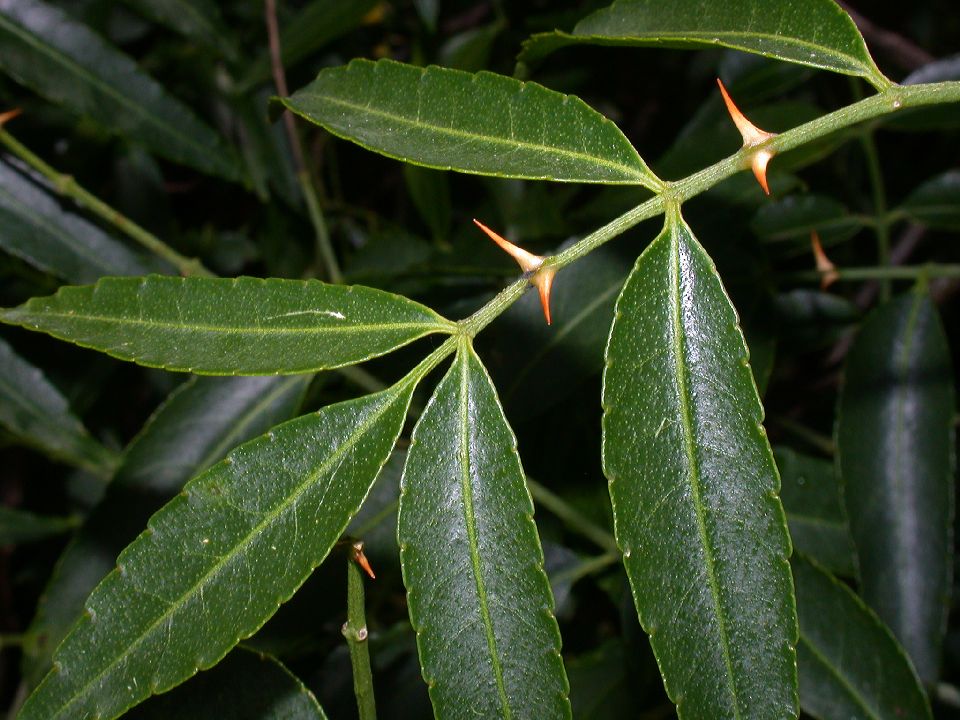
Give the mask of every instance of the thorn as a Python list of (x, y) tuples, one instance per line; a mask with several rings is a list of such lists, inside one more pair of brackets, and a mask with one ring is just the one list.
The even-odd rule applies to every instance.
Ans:
[(499, 246), (512, 257), (517, 261), (524, 273), (531, 273), (538, 269), (543, 262), (544, 258), (528, 252), (508, 241), (487, 227), (475, 218), (473, 222)]
[[(775, 133), (770, 133), (759, 128), (749, 121), (737, 107), (729, 95), (721, 80), (717, 77), (717, 82), (721, 92), (724, 102), (735, 125), (742, 136), (744, 148), (752, 148), (775, 136)], [(774, 155), (773, 151), (765, 149), (752, 152), (750, 164), (753, 173), (766, 194), (770, 194), (766, 173), (768, 163)]]
[(352, 544), (352, 558), (368, 575), (371, 579), (375, 579), (376, 577), (368, 560), (363, 551), (364, 545), (363, 541), (357, 541)]
[(833, 262), (829, 260), (822, 247), (820, 239), (816, 231), (811, 232), (811, 243), (814, 256), (816, 269), (821, 275), (821, 290), (825, 290), (831, 285), (839, 279), (839, 274)]
[(530, 281), (538, 290), (545, 318), (548, 325), (552, 323), (550, 308), (550, 294), (553, 280), (556, 274), (556, 269), (551, 267), (540, 269), (545, 258), (528, 252), (508, 241), (484, 225), (475, 218), (473, 222), (499, 246), (516, 260), (524, 273), (532, 274)]
[(537, 287), (539, 294), (546, 322), (548, 326), (552, 324), (550, 308), (550, 294), (553, 280), (556, 274), (556, 268), (552, 267), (547, 267), (536, 273), (531, 282)]
[(22, 113), (22, 109), (18, 108), (11, 109), (13, 110), (0, 113), (0, 128), (4, 125), (9, 121), (17, 117)]

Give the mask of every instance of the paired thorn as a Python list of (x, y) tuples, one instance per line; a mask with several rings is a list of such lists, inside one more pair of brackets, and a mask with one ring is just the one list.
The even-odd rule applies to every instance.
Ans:
[(368, 560), (363, 551), (364, 545), (363, 541), (357, 541), (352, 544), (352, 558), (368, 575), (371, 579), (375, 579), (376, 577)]
[(13, 110), (0, 113), (0, 128), (4, 125), (9, 121), (17, 117), (22, 113), (22, 109), (18, 108), (11, 109)]
[(550, 308), (550, 294), (553, 280), (556, 274), (556, 268), (550, 267), (543, 268), (544, 257), (533, 254), (511, 243), (476, 219), (472, 221), (502, 249), (515, 259), (524, 273), (530, 276), (530, 281), (538, 290), (545, 318), (548, 325), (552, 323)]
[[(721, 80), (717, 77), (717, 82), (727, 109), (735, 125), (742, 136), (744, 148), (752, 148), (775, 136), (777, 134), (767, 132), (757, 127), (745, 117), (733, 102)], [(750, 162), (751, 168), (757, 180), (766, 194), (770, 194), (766, 173), (768, 163), (775, 154), (772, 150), (760, 149), (752, 153)]]
[(815, 263), (816, 270), (821, 274), (821, 290), (825, 290), (831, 285), (839, 279), (839, 274), (833, 262), (828, 258), (823, 249), (818, 233), (814, 230), (811, 234), (811, 242)]

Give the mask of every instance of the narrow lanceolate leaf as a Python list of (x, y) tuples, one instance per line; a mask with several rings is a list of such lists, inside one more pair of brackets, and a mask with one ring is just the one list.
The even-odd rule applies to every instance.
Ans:
[(282, 664), (273, 657), (238, 647), (215, 667), (169, 693), (155, 697), (125, 715), (125, 720), (208, 720), (212, 718), (232, 718), (238, 720), (326, 720), (326, 716), (310, 690)]
[(808, 714), (826, 720), (837, 718), (862, 718), (872, 720), (894, 720), (931, 718), (931, 713), (927, 698), (907, 657), (890, 632), (869, 608), (846, 586), (814, 563), (795, 555), (792, 561), (800, 626), (800, 639), (797, 650), (802, 709)]
[(125, 450), (122, 460), (102, 499), (60, 557), (32, 620), (23, 649), (23, 670), (31, 686), (35, 686), (51, 667), (52, 653), (81, 615), (88, 595), (115, 566), (118, 554), (144, 529), (150, 516), (182, 489), (185, 482), (218, 461), (238, 445), (295, 416), (310, 375), (282, 377), (191, 378), (174, 391)]
[(105, 275), (142, 275), (158, 268), (156, 263), (150, 264), (131, 250), (76, 214), (68, 211), (48, 192), (44, 181), (0, 159), (0, 249), (19, 257), (34, 267), (75, 283), (92, 282)]
[(951, 170), (928, 180), (915, 189), (906, 199), (899, 209), (913, 221), (938, 229), (960, 231), (960, 171)]
[(671, 213), (665, 231), (642, 253), (619, 298), (608, 344), (603, 396), (603, 460), (613, 504), (615, 528), (641, 623), (648, 633), (669, 693), (681, 718), (789, 718), (797, 714), (797, 684), (794, 649), (797, 625), (788, 558), (791, 549), (783, 510), (778, 496), (779, 478), (761, 422), (763, 415), (736, 315), (712, 263), (678, 213)]
[(55, 295), (32, 299), (20, 307), (0, 312), (0, 321), (46, 332), (56, 337), (147, 366), (206, 374), (236, 375), (310, 372), (353, 364), (388, 352), (431, 333), (452, 332), (456, 326), (422, 305), (397, 295), (369, 288), (328, 285), (314, 280), (187, 278), (152, 276), (145, 278), (106, 278), (91, 286), (61, 288)]
[(857, 28), (849, 16), (832, 0), (812, 0), (799, 4), (761, 0), (734, 0), (722, 3), (705, 3), (700, 0), (677, 0), (666, 5), (655, 0), (618, 0), (607, 8), (596, 11), (579, 22), (570, 34), (558, 32), (538, 34), (527, 41), (518, 59), (525, 63), (535, 62), (557, 49), (572, 44), (589, 44), (692, 48), (721, 46), (845, 74), (862, 76), (880, 89), (892, 84), (876, 67)]
[(66, 107), (75, 113), (93, 118), (105, 127), (141, 144), (163, 157), (227, 179), (239, 179), (238, 166), (232, 152), (222, 143), (218, 134), (154, 80), (140, 70), (134, 60), (61, 10), (40, 0), (0, 0), (0, 70), (49, 100)]
[(53, 669), (27, 701), (20, 714), (21, 720), (60, 720), (93, 717), (112, 719), (151, 695), (165, 691), (215, 663), (240, 640), (256, 631), (323, 560), (363, 501), (400, 432), (415, 382), (412, 376), (383, 392), (328, 407), (278, 426), (266, 434), (243, 445), (196, 479), (152, 518), (146, 530), (120, 555), (116, 567), (90, 596), (84, 615), (57, 650)]
[(209, 47), (217, 49), (229, 58), (236, 59), (237, 50), (229, 31), (224, 23), (216, 3), (211, 0), (125, 0), (128, 5), (148, 18), (168, 27), (186, 37)]
[(861, 594), (906, 648), (923, 682), (932, 683), (938, 678), (942, 634), (949, 605), (953, 506), (954, 412), (953, 367), (945, 335), (934, 306), (924, 292), (912, 292), (877, 309), (866, 319), (848, 356), (836, 430), (839, 458), (848, 515), (859, 559)]
[(0, 339), (0, 424), (12, 432), (17, 439), (50, 454), (54, 458), (100, 473), (108, 474), (117, 461), (116, 456), (93, 438), (82, 424), (70, 411), (67, 400), (39, 369), (16, 354), (6, 342)]
[(580, 99), (490, 72), (470, 73), (433, 66), (422, 68), (390, 61), (354, 60), (347, 66), (323, 70), (313, 82), (281, 102), (290, 110), (338, 135), (384, 155), (427, 167), (501, 177), (615, 184), (640, 184), (657, 190), (662, 186), (618, 128)]
[(512, 434), (486, 370), (465, 340), (450, 370), (438, 386), (414, 432), (402, 481), (398, 536), (411, 621), (417, 633), (421, 664), (437, 718), (569, 718), (568, 684), (560, 656), (560, 640), (530, 498)]
[(42, 516), (26, 511), (0, 505), (0, 546), (30, 542), (63, 533), (77, 526), (78, 522), (76, 518)]
[(795, 550), (802, 552), (832, 572), (853, 578), (856, 568), (855, 551), (842, 501), (842, 497), (834, 462), (800, 454), (789, 448), (780, 447), (775, 449), (775, 457), (781, 476), (781, 497), (787, 517), (790, 534)]

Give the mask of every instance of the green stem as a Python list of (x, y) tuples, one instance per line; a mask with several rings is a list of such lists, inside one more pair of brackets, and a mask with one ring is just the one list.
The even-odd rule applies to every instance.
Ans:
[(360, 568), (355, 559), (357, 553), (362, 551), (363, 544), (359, 542), (354, 544), (353, 549), (347, 562), (348, 586), (348, 596), (347, 621), (342, 628), (342, 633), (347, 640), (353, 673), (354, 688), (360, 720), (376, 720), (376, 708), (368, 644), (368, 632), (365, 616), (364, 579)]
[(590, 558), (581, 562), (575, 566), (555, 574), (552, 578), (555, 582), (564, 581), (568, 581), (572, 584), (589, 575), (597, 573), (619, 562), (622, 556), (619, 550), (614, 551), (609, 551), (601, 555)]
[[(880, 166), (879, 157), (873, 133), (870, 129), (865, 129), (859, 138), (864, 151), (873, 200), (873, 208), (876, 220), (873, 226), (877, 242), (877, 254), (878, 264), (885, 268), (890, 266), (890, 247), (889, 226), (887, 220), (887, 204), (885, 186)], [(889, 278), (883, 278), (880, 289), (881, 300), (885, 301), (889, 299), (891, 294), (891, 283)]]
[(833, 456), (836, 451), (836, 447), (832, 439), (802, 424), (788, 418), (774, 415), (771, 419), (772, 423), (794, 436), (804, 441), (817, 450), (828, 456)]
[(536, 502), (544, 507), (561, 520), (571, 530), (576, 532), (602, 549), (615, 553), (619, 556), (619, 550), (613, 535), (603, 528), (594, 523), (560, 497), (536, 481), (528, 477), (527, 484), (533, 498)]
[(7, 647), (19, 647), (25, 644), (26, 637), (24, 634), (0, 634), (0, 649)]
[[(945, 278), (956, 279), (960, 278), (960, 264), (930, 264), (921, 266), (853, 267), (836, 269), (836, 276), (838, 281), (891, 280), (920, 280), (926, 278)], [(802, 271), (787, 275), (786, 279), (805, 282), (819, 280), (822, 274), (817, 271)]]
[(314, 229), (318, 249), (328, 280), (335, 284), (342, 284), (344, 279), (333, 249), (326, 222), (313, 183), (307, 170), (302, 168), (297, 174), (299, 183), (307, 206), (309, 216)]
[(15, 155), (50, 181), (54, 189), (59, 195), (69, 198), (113, 226), (156, 255), (172, 264), (184, 276), (199, 276), (212, 277), (213, 273), (206, 269), (199, 260), (183, 256), (158, 238), (93, 195), (77, 183), (74, 177), (60, 173), (18, 141), (7, 131), (0, 126), (0, 142)]

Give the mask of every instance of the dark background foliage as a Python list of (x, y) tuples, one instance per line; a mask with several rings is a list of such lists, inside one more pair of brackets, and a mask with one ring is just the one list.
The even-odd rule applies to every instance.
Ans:
[[(138, 12), (139, 3), (88, 0), (58, 4), (101, 33), (240, 148), (249, 146), (251, 132), (268, 132), (270, 157), (247, 167), (269, 179), (260, 186), (220, 180), (153, 156), (134, 143), (37, 96), (0, 73), (0, 110), (19, 106), (25, 113), (7, 128), (37, 154), (189, 257), (196, 256), (218, 274), (300, 278), (324, 276), (280, 124), (265, 129), (266, 100), (275, 90), (265, 72), (266, 38), (261, 2), (242, 0), (223, 5), (223, 25), (234, 54), (184, 38)], [(824, 195), (845, 206), (840, 230), (822, 233), (831, 259), (841, 267), (875, 265), (876, 249), (869, 222), (876, 214), (863, 145), (854, 132), (772, 161), (770, 200), (745, 172), (685, 206), (685, 217), (716, 262), (744, 325), (764, 399), (771, 442), (829, 459), (840, 372), (858, 318), (878, 300), (877, 282), (841, 283), (822, 293), (813, 277), (808, 235), (775, 242), (764, 235), (770, 206), (788, 196)], [(636, 204), (646, 191), (500, 180), (411, 169), (301, 124), (308, 166), (316, 176), (332, 238), (347, 280), (406, 294), (453, 318), (464, 317), (516, 275), (516, 268), (469, 221), (475, 216), (533, 252), (550, 252)], [(713, 78), (722, 77), (757, 124), (774, 132), (849, 103), (868, 91), (861, 81), (731, 52), (581, 47), (564, 49), (530, 72), (531, 79), (581, 98), (616, 122), (662, 178), (680, 177), (737, 150), (740, 141), (724, 116)], [(608, 489), (600, 467), (600, 374), (608, 321), (595, 321), (555, 345), (531, 294), (478, 338), (478, 350), (495, 377), (529, 474), (598, 526), (610, 528)], [(668, 717), (672, 713), (618, 562), (585, 563), (605, 552), (542, 506), (537, 517), (557, 606), (577, 717)], [(370, 16), (286, 67), (289, 87), (302, 87), (322, 68), (361, 56), (511, 73), (522, 41), (534, 32), (567, 27), (603, 2), (453, 0), (440, 4), (434, 21), (427, 2), (376, 3)], [(401, 461), (394, 459), (357, 522), (379, 578), (366, 589), (377, 698), (383, 717), (418, 718), (431, 716), (407, 614), (396, 547), (394, 502)], [(96, 438), (119, 451), (184, 376), (139, 367), (6, 326), (0, 336), (46, 372)], [(248, 644), (277, 655), (313, 690), (331, 718), (355, 713), (350, 666), (342, 637), (346, 592), (343, 564), (335, 554)], [(895, 80), (960, 48), (960, 15), (951, 1), (919, 1), (906, 4), (862, 5), (862, 30), (880, 68)], [(0, 501), (42, 515), (83, 517), (95, 507), (105, 487), (102, 479), (44, 457), (0, 430)], [(959, 121), (954, 105), (875, 130), (888, 206), (897, 207), (923, 180), (957, 167)], [(15, 637), (26, 630), (67, 536), (0, 550), (0, 633), (12, 641), (0, 657), (0, 697), (6, 708), (23, 692)], [(554, 313), (560, 324), (603, 296), (608, 320), (619, 282), (659, 228), (659, 220), (642, 224), (558, 277)], [(960, 263), (956, 231), (901, 222), (891, 228), (897, 263)], [(7, 254), (0, 254), (0, 307), (54, 291), (60, 281)], [(960, 632), (951, 613), (936, 715), (949, 718), (960, 705)], [(333, 373), (318, 377), (304, 397), (304, 410), (359, 394), (349, 379)], [(960, 346), (956, 280), (936, 280), (930, 285), (955, 353)], [(429, 339), (365, 367), (385, 383), (400, 377), (435, 340)], [(289, 23), (304, 3), (280, 2), (279, 26)], [(259, 81), (237, 93), (245, 78), (259, 69)], [(434, 384), (428, 380), (417, 393), (421, 405)]]

